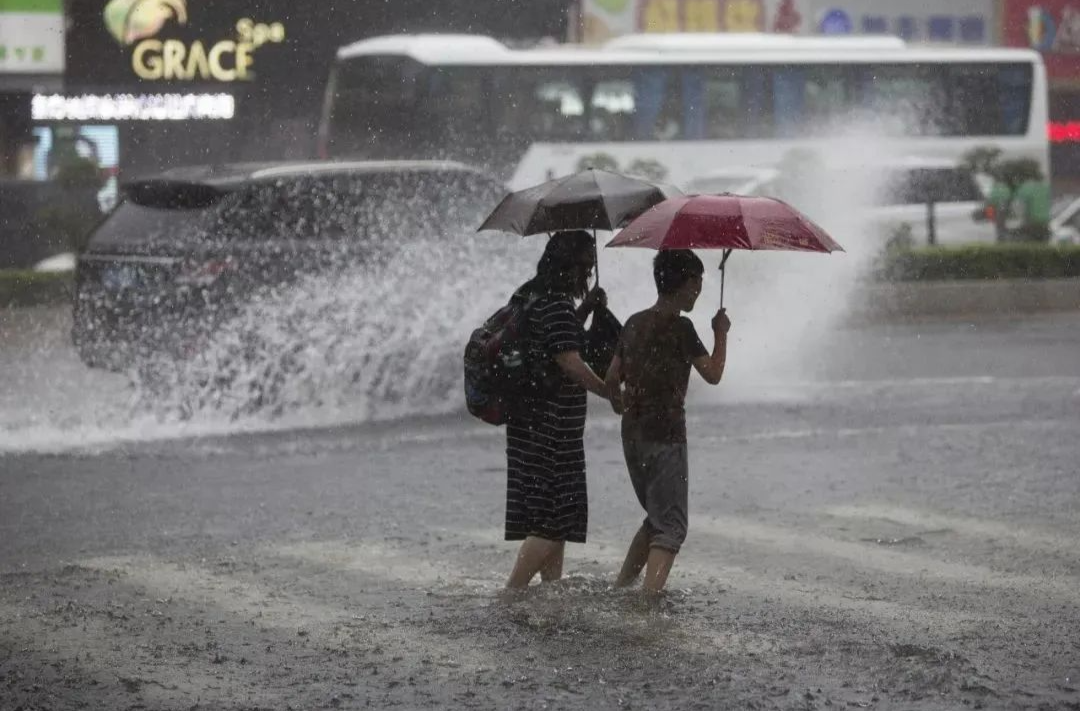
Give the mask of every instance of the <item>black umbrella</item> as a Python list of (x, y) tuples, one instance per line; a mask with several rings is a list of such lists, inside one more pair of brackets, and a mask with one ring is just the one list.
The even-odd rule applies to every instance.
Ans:
[(602, 170), (588, 169), (577, 173), (552, 180), (508, 195), (502, 201), (482, 224), (479, 230), (496, 230), (528, 235), (575, 229), (616, 230), (654, 205), (668, 198), (683, 195), (678, 189)]
[(506, 195), (477, 231), (494, 230), (515, 233), (525, 236), (574, 229), (593, 230), (595, 240), (595, 230), (615, 231), (654, 205), (670, 197), (682, 196), (682, 192), (675, 187), (651, 182), (603, 170), (588, 169)]

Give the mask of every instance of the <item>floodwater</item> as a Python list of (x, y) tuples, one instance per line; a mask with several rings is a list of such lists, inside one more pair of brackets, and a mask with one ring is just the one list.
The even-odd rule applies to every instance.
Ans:
[(453, 415), (286, 431), (106, 443), (60, 454), (22, 451), (1, 456), (0, 511), (0, 708), (286, 709), (290, 708), (687, 708), (832, 709), (1069, 708), (1079, 702), (1076, 628), (1080, 624), (1077, 429), (1080, 424), (1080, 370), (1076, 316), (1049, 316), (1020, 321), (883, 326), (833, 334), (852, 379), (783, 390), (768, 397), (699, 403), (691, 408), (691, 534), (673, 572), (670, 594), (656, 607), (609, 585), (641, 517), (623, 468), (616, 419), (594, 400), (587, 436), (590, 500), (589, 544), (569, 547), (565, 580), (508, 601), (498, 596), (516, 547), (501, 540), (504, 461), (502, 431)]
[[(501, 432), (461, 415), (459, 358), (467, 333), (530, 276), (543, 239), (464, 235), (460, 241), (414, 241), (384, 266), (306, 282), (253, 303), (192, 362), (149, 362), (120, 375), (86, 370), (68, 346), (69, 315), (61, 308), (0, 313), (0, 694), (0, 708), (707, 708), (1074, 708), (1080, 706), (1080, 627), (1077, 427), (1080, 423), (1080, 322), (1071, 314), (981, 321), (849, 327), (845, 318), (879, 246), (846, 216), (862, 185), (824, 185), (809, 211), (849, 249), (838, 255), (736, 254), (729, 263), (725, 303), (733, 320), (727, 381), (719, 388), (696, 387), (690, 403), (692, 530), (665, 599), (655, 606), (609, 585), (641, 516), (625, 477), (616, 419), (594, 400), (587, 435), (591, 542), (569, 550), (566, 580), (506, 601), (499, 594), (515, 548), (501, 540), (505, 464)], [(653, 300), (649, 252), (606, 250), (600, 256), (600, 278), (622, 318)], [(703, 335), (718, 297), (719, 276), (711, 269), (695, 320)]]

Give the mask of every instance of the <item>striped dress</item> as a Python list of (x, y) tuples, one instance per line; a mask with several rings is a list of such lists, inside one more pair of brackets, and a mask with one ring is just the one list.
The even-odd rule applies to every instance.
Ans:
[[(588, 514), (583, 436), (586, 413), (586, 390), (563, 376), (555, 392), (529, 400), (512, 416), (507, 428), (508, 481), (505, 530), (505, 540), (521, 540), (534, 535), (549, 540), (585, 543)], [(579, 351), (584, 347), (584, 330), (568, 297), (561, 295), (551, 295), (538, 298), (529, 313), (529, 332), (533, 345), (533, 357), (550, 359), (560, 352)]]

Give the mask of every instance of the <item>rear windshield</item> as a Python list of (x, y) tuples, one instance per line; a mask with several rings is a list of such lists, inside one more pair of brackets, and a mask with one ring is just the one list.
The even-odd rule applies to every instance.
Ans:
[(167, 244), (189, 242), (201, 235), (207, 235), (216, 211), (215, 207), (191, 209), (142, 206), (129, 199), (121, 202), (90, 239), (90, 246), (98, 251), (131, 247), (143, 244)]
[(126, 199), (95, 234), (90, 243), (97, 250), (148, 243), (168, 245), (201, 242), (338, 239), (360, 241), (389, 236), (416, 236), (476, 227), (486, 210), (491, 210), (504, 193), (499, 184), (481, 176), (457, 171), (425, 172), (378, 173), (371, 175), (291, 178), (251, 185), (226, 196), (208, 208), (173, 208), (147, 207)]

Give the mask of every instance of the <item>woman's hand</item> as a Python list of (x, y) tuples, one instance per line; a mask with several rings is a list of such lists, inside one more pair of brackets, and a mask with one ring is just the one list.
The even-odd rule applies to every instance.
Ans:
[(582, 303), (582, 308), (589, 314), (598, 307), (606, 307), (608, 302), (606, 293), (601, 287), (596, 286), (588, 293)]
[(621, 392), (617, 391), (613, 392), (609, 390), (608, 393), (609, 400), (613, 409), (616, 414), (621, 416), (624, 412), (624, 405)]
[(566, 351), (555, 354), (555, 361), (568, 378), (592, 393), (607, 398), (605, 382), (599, 378), (583, 360), (578, 351)]

